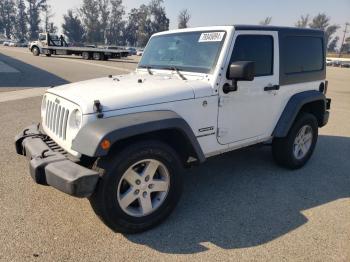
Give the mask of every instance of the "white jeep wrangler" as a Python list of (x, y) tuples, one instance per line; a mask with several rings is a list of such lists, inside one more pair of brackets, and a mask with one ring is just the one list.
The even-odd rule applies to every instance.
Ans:
[(310, 158), (314, 150), (318, 135), (318, 128), (327, 124), (331, 100), (324, 98), (327, 90), (324, 33), (318, 30), (274, 27), (246, 26), (219, 26), (162, 32), (151, 37), (136, 71), (128, 75), (113, 76), (71, 84), (49, 89), (43, 97), (41, 109), (42, 128), (35, 124), (23, 130), (16, 138), (15, 146), (18, 154), (26, 155), (30, 163), (30, 174), (37, 183), (50, 186), (76, 197), (88, 197), (94, 210), (107, 226), (116, 231), (127, 233), (141, 232), (158, 224), (169, 215), (180, 198), (183, 179), (183, 168), (203, 162), (209, 157), (258, 143), (271, 143), (274, 158), (278, 164), (293, 169), (301, 168)]

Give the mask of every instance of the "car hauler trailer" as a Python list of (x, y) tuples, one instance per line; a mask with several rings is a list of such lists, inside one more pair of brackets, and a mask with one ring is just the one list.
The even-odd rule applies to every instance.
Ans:
[(63, 36), (59, 37), (56, 35), (48, 33), (40, 33), (37, 41), (32, 42), (29, 46), (29, 50), (36, 56), (43, 54), (47, 56), (56, 55), (75, 55), (82, 56), (83, 59), (87, 60), (91, 59), (98, 60), (107, 60), (111, 58), (118, 58), (127, 57), (129, 54), (128, 50), (118, 49), (96, 48), (92, 47), (72, 47), (68, 45)]

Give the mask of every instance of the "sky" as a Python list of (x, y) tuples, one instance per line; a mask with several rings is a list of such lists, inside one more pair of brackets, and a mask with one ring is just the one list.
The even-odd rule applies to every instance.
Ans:
[[(189, 23), (190, 27), (217, 25), (246, 24), (257, 24), (266, 17), (271, 16), (272, 20), (271, 24), (278, 26), (293, 26), (301, 15), (309, 14), (313, 16), (323, 12), (331, 17), (331, 22), (343, 26), (337, 33), (342, 39), (345, 22), (350, 22), (350, 0), (249, 0), (164, 0), (167, 15), (170, 19), (170, 29), (177, 29), (177, 16), (181, 9), (187, 8), (191, 14), (191, 19)], [(68, 10), (80, 7), (84, 0), (48, 0), (55, 14), (54, 21), (59, 28), (63, 20), (63, 16)], [(133, 8), (136, 8), (142, 4), (150, 2), (148, 0), (123, 0), (123, 3), (126, 8), (126, 12)], [(349, 32), (346, 36), (350, 36)], [(350, 33), (350, 26), (348, 30)]]

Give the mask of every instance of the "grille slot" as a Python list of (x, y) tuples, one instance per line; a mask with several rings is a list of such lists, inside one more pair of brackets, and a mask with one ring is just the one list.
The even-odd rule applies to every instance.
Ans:
[(50, 138), (48, 136), (44, 141), (52, 151), (60, 153), (64, 155), (64, 156), (68, 156), (68, 153), (55, 142)]
[(53, 101), (48, 100), (46, 104), (46, 112), (45, 121), (46, 127), (58, 137), (64, 140), (66, 140), (66, 132), (69, 113), (69, 110), (66, 108)]

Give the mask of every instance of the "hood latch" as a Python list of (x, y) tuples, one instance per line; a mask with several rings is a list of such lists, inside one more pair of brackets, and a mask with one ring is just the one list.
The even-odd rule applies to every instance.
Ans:
[(100, 102), (99, 100), (95, 100), (94, 103), (94, 107), (93, 105), (94, 112), (98, 113), (97, 114), (97, 118), (103, 118), (104, 114), (102, 113), (103, 107)]

